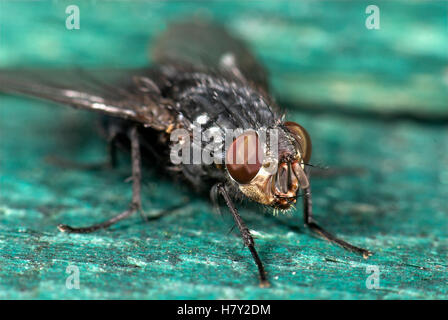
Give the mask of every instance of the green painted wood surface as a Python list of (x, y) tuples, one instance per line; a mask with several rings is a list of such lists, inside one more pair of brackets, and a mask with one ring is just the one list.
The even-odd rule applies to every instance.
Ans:
[[(131, 194), (130, 185), (124, 182), (130, 172), (126, 155), (120, 155), (121, 166), (115, 171), (91, 172), (61, 169), (44, 161), (48, 155), (57, 155), (86, 162), (104, 159), (105, 144), (95, 133), (95, 118), (89, 114), (21, 98), (0, 95), (0, 298), (95, 298), (290, 299), (317, 298), (346, 299), (447, 299), (448, 167), (448, 126), (408, 121), (383, 121), (373, 117), (350, 117), (342, 113), (302, 113), (301, 103), (370, 112), (408, 112), (435, 117), (448, 114), (448, 40), (448, 2), (376, 2), (381, 11), (381, 30), (369, 31), (364, 26), (366, 2), (216, 1), (202, 8), (200, 3), (152, 1), (132, 2), (78, 1), (81, 12), (81, 30), (65, 30), (65, 7), (75, 2), (30, 2), (0, 1), (0, 67), (25, 66), (140, 66), (146, 64), (149, 41), (172, 20), (199, 13), (213, 17), (247, 40), (270, 71), (275, 94), (290, 107), (288, 118), (304, 125), (310, 132), (314, 145), (313, 163), (338, 168), (363, 168), (362, 174), (312, 180), (316, 216), (320, 222), (343, 238), (372, 250), (376, 254), (367, 261), (311, 235), (302, 225), (300, 209), (286, 216), (274, 217), (256, 207), (240, 205), (241, 213), (256, 237), (257, 246), (273, 284), (271, 289), (258, 289), (255, 269), (249, 254), (236, 233), (228, 233), (233, 224), (229, 217), (214, 214), (208, 200), (199, 198), (184, 187), (158, 177), (149, 169), (144, 172), (143, 204), (146, 214), (155, 218), (146, 223), (136, 216), (108, 230), (89, 235), (60, 235), (55, 226), (61, 222), (80, 225), (101, 221), (125, 208)], [(80, 271), (80, 290), (66, 289), (66, 267), (76, 265)], [(380, 271), (380, 288), (366, 289), (367, 266), (377, 266)], [(180, 204), (178, 208), (156, 219), (162, 212)]]

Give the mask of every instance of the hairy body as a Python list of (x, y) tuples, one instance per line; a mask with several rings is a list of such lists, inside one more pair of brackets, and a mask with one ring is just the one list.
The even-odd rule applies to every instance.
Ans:
[[(222, 28), (201, 22), (172, 25), (156, 42), (153, 52), (154, 65), (148, 68), (129, 70), (94, 70), (87, 72), (80, 70), (0, 70), (0, 90), (7, 93), (20, 94), (101, 113), (106, 136), (113, 150), (118, 145), (131, 149), (132, 164), (133, 194), (129, 209), (102, 223), (88, 227), (76, 228), (59, 224), (59, 229), (64, 232), (85, 233), (108, 227), (141, 209), (140, 186), (142, 160), (146, 159), (175, 176), (182, 177), (199, 192), (211, 192), (213, 200), (222, 195), (258, 268), (261, 287), (270, 285), (265, 270), (256, 250), (254, 240), (233, 203), (234, 198), (245, 198), (276, 209), (287, 210), (293, 206), (299, 194), (303, 195), (304, 221), (307, 226), (328, 240), (367, 258), (371, 253), (337, 238), (320, 227), (312, 217), (311, 189), (305, 169), (311, 155), (311, 141), (305, 129), (295, 122), (287, 122), (269, 93), (266, 72), (242, 42), (231, 36)], [(206, 146), (204, 140), (194, 140), (194, 132), (200, 126), (203, 131), (211, 129), (225, 135), (226, 130), (238, 129), (251, 131), (236, 137), (230, 148), (226, 147), (218, 163), (172, 163), (170, 153), (174, 144), (171, 134), (176, 130), (184, 130), (193, 141), (189, 146), (191, 153)], [(277, 153), (272, 153), (273, 145), (265, 144), (266, 157), (249, 164), (251, 150), (240, 165), (230, 162), (232, 152), (239, 152), (248, 140), (259, 146), (259, 132), (263, 129), (273, 129), (279, 134), (275, 146)], [(275, 161), (275, 171), (266, 170)]]

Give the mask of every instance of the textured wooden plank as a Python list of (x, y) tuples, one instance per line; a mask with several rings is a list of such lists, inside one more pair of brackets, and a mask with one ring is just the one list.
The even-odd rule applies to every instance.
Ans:
[[(55, 227), (60, 222), (82, 225), (103, 220), (125, 207), (130, 196), (130, 185), (123, 182), (130, 172), (125, 154), (117, 171), (95, 173), (61, 169), (47, 163), (44, 157), (57, 154), (82, 161), (103, 159), (105, 147), (94, 131), (95, 119), (88, 114), (19, 98), (0, 95), (0, 298), (242, 298), (273, 298), (414, 299), (447, 298), (447, 259), (448, 133), (447, 126), (422, 124), (410, 121), (381, 121), (374, 118), (348, 117), (343, 114), (312, 114), (290, 111), (289, 117), (309, 129), (314, 145), (313, 163), (339, 168), (364, 168), (364, 174), (312, 180), (317, 218), (341, 237), (375, 251), (375, 255), (367, 261), (310, 235), (302, 226), (300, 211), (276, 218), (256, 207), (242, 207), (242, 214), (255, 235), (258, 247), (274, 286), (268, 290), (257, 288), (255, 269), (249, 256), (236, 234), (227, 234), (232, 225), (231, 218), (214, 215), (207, 199), (198, 198), (187, 189), (165, 180), (149, 170), (145, 171), (144, 207), (147, 214), (153, 216), (188, 200), (182, 208), (146, 223), (137, 216), (106, 231), (91, 235), (60, 235)], [(207, 11), (248, 40), (270, 69), (277, 95), (285, 100), (337, 105), (358, 110), (415, 111), (430, 115), (447, 112), (447, 40), (446, 2), (417, 3), (379, 2), (382, 13), (381, 31), (367, 31), (364, 27), (364, 1), (349, 6), (346, 2), (244, 2), (232, 3), (214, 2)], [(180, 2), (168, 3), (156, 2), (128, 4), (115, 2), (81, 4), (81, 30), (68, 32), (64, 27), (65, 4), (0, 2), (0, 66), (32, 65), (136, 66), (146, 64), (147, 34), (151, 39), (170, 20), (197, 11), (196, 5)], [(80, 268), (80, 290), (68, 290), (65, 285), (69, 264)], [(380, 271), (380, 289), (366, 289), (367, 266), (377, 266)]]

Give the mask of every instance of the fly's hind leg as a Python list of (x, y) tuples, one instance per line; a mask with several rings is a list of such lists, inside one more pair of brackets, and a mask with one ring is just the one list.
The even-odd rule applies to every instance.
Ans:
[(81, 163), (77, 162), (67, 159), (54, 156), (50, 156), (45, 159), (52, 164), (63, 168), (72, 169), (86, 170), (93, 171), (105, 170), (117, 167), (117, 150), (116, 141), (117, 135), (113, 133), (108, 139), (108, 148), (107, 152), (108, 158), (104, 161), (96, 163)]
[(317, 223), (313, 218), (312, 209), (312, 200), (311, 191), (310, 187), (304, 189), (303, 201), (304, 209), (304, 219), (305, 225), (309, 227), (312, 231), (320, 235), (325, 239), (338, 245), (349, 251), (351, 251), (362, 255), (366, 259), (373, 254), (370, 251), (362, 248), (357, 247), (345, 241), (338, 238), (321, 227)]
[(141, 186), (141, 163), (140, 146), (138, 136), (137, 129), (135, 126), (130, 129), (129, 135), (131, 143), (132, 169), (132, 179), (133, 183), (132, 188), (132, 200), (129, 209), (108, 220), (101, 223), (86, 227), (77, 228), (62, 224), (57, 227), (61, 232), (76, 233), (90, 233), (100, 229), (105, 229), (117, 222), (122, 220), (130, 216), (137, 211), (141, 209), (141, 198), (140, 194)]
[(255, 248), (255, 243), (251, 234), (249, 230), (239, 214), (232, 201), (224, 185), (220, 184), (217, 187), (218, 191), (223, 197), (225, 201), (227, 206), (232, 214), (235, 222), (240, 232), (245, 244), (249, 249), (256, 264), (257, 265), (260, 279), (260, 287), (268, 287), (271, 285), (267, 279), (266, 273), (262, 262)]

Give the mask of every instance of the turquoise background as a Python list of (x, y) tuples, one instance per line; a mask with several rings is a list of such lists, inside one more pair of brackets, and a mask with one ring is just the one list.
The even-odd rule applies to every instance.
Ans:
[[(237, 232), (230, 233), (232, 218), (215, 214), (207, 198), (199, 198), (186, 187), (158, 178), (150, 168), (144, 172), (143, 204), (146, 215), (155, 218), (146, 223), (137, 215), (107, 230), (88, 235), (59, 234), (55, 226), (61, 222), (80, 226), (101, 221), (125, 209), (131, 195), (131, 186), (123, 181), (131, 174), (126, 153), (120, 156), (120, 168), (112, 171), (93, 172), (63, 169), (47, 162), (45, 157), (55, 155), (83, 162), (98, 161), (105, 158), (105, 143), (95, 133), (96, 118), (89, 113), (22, 98), (0, 95), (0, 299), (138, 299), (447, 299), (448, 159), (448, 2), (373, 1), (215, 1), (211, 2), (161, 1), (0, 1), (0, 67), (135, 67), (147, 65), (151, 40), (171, 22), (196, 15), (207, 16), (223, 24), (246, 41), (270, 72), (274, 95), (288, 111), (288, 119), (299, 122), (310, 131), (313, 142), (312, 163), (337, 169), (357, 168), (359, 172), (324, 178), (312, 178), (316, 218), (325, 226), (343, 238), (376, 252), (368, 261), (313, 236), (302, 225), (301, 209), (277, 218), (255, 206), (239, 205), (243, 217), (255, 236), (258, 249), (273, 285), (270, 289), (258, 288), (255, 267)], [(65, 8), (70, 4), (79, 4), (82, 28), (70, 31), (65, 28)], [(380, 30), (367, 30), (365, 26), (367, 4), (377, 4), (381, 11)], [(80, 290), (66, 289), (66, 267), (76, 265), (80, 271)], [(380, 273), (380, 288), (366, 289), (367, 266), (378, 266)], [(388, 118), (398, 114), (426, 121)]]

